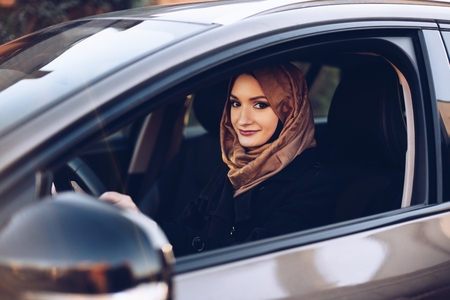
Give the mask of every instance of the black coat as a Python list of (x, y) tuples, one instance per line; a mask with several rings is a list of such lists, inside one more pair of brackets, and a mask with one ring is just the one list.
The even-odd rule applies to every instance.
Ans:
[(331, 223), (333, 217), (337, 199), (337, 180), (331, 171), (317, 162), (315, 148), (310, 148), (303, 152), (281, 171), (250, 190), (233, 199), (233, 189), (227, 176), (228, 168), (225, 164), (217, 169), (210, 181), (197, 199), (188, 205), (181, 218), (172, 223), (159, 222), (172, 244), (176, 255), (186, 254), (275, 236), (325, 225)]

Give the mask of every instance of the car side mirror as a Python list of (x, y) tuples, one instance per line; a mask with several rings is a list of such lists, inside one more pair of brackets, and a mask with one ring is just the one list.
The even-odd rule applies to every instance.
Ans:
[(171, 299), (171, 269), (174, 262), (172, 247), (157, 224), (140, 213), (123, 210), (84, 194), (63, 193), (51, 199), (44, 200), (24, 208), (15, 214), (0, 232), (0, 299), (79, 299), (81, 295), (83, 299), (118, 299)]

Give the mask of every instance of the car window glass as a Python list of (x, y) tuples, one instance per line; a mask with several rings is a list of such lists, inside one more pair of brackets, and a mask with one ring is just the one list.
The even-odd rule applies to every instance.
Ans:
[[(374, 197), (382, 198), (377, 205), (372, 204), (373, 208), (358, 212), (363, 215), (367, 215), (399, 208), (403, 192), (403, 175), (405, 171), (405, 162), (404, 153), (397, 158), (397, 166), (392, 162), (385, 162), (377, 161), (384, 158), (373, 156), (374, 162), (356, 162), (362, 158), (360, 153), (352, 158), (355, 162), (336, 160), (335, 145), (328, 132), (327, 119), (328, 111), (336, 90), (342, 78), (342, 73), (346, 73), (347, 77), (352, 77), (354, 70), (358, 70), (358, 64), (377, 70), (376, 66), (379, 62), (385, 67), (377, 71), (378, 78), (389, 77), (390, 83), (382, 82), (372, 78), (375, 84), (396, 84), (388, 89), (395, 95), (402, 95), (402, 87), (399, 83), (399, 78), (394, 68), (383, 58), (376, 58), (370, 55), (354, 55), (353, 59), (343, 58), (337, 58), (334, 64), (327, 64), (321, 65), (316, 62), (300, 61), (295, 61), (294, 64), (301, 69), (307, 79), (309, 78), (309, 96), (313, 107), (316, 124), (316, 139), (319, 151), (323, 153), (323, 158), (329, 165), (340, 164), (347, 171), (352, 169), (363, 185), (374, 184), (384, 178), (388, 183), (390, 191), (381, 193)], [(358, 117), (351, 117), (353, 123), (360, 122), (352, 127), (357, 129), (361, 126), (364, 133), (366, 129), (363, 122), (372, 122), (367, 117), (369, 105), (363, 103), (371, 98), (367, 96), (355, 99), (355, 103), (360, 106), (346, 109), (348, 115)], [(197, 113), (191, 108), (188, 118), (187, 126), (185, 128), (185, 139), (201, 137), (207, 131), (199, 125)], [(353, 139), (349, 142), (354, 146), (352, 153), (364, 152), (371, 142), (368, 136), (358, 136), (352, 134)], [(388, 126), (399, 126), (405, 134), (403, 142), (406, 142), (405, 112), (402, 98), (395, 97), (400, 105), (395, 118), (397, 120), (396, 125), (388, 123)], [(342, 212), (346, 211), (357, 211), (358, 209), (351, 206), (341, 206), (340, 210), (343, 218), (355, 218)], [(391, 109), (398, 105), (389, 101), (387, 108)], [(356, 195), (353, 191), (355, 187), (347, 189), (347, 193)], [(362, 139), (366, 146), (362, 147), (358, 145)], [(211, 115), (211, 110), (206, 110), (203, 114)], [(351, 172), (342, 176), (354, 177)], [(355, 90), (351, 84), (349, 95)], [(196, 134), (192, 134), (193, 130), (201, 128)], [(389, 69), (389, 75), (381, 73)], [(378, 92), (375, 97), (383, 97)], [(212, 101), (215, 97), (210, 97), (207, 101)], [(375, 154), (371, 148), (371, 155)], [(376, 164), (383, 164), (382, 168)], [(361, 205), (368, 205), (359, 201)], [(369, 71), (362, 69), (363, 73)], [(356, 212), (353, 216), (359, 215)], [(377, 101), (381, 99), (371, 99)], [(357, 166), (363, 164), (364, 167)], [(205, 157), (206, 154), (200, 156)]]
[[(309, 87), (309, 92), (310, 100), (312, 104), (316, 123), (316, 139), (320, 153), (323, 153), (323, 159), (330, 165), (336, 164), (335, 152), (336, 150), (328, 131), (327, 120), (328, 111), (338, 85), (341, 80), (342, 73), (346, 72), (347, 77), (351, 76), (359, 63), (367, 65), (371, 68), (374, 68), (378, 62), (382, 62), (386, 69), (390, 69), (389, 80), (400, 81), (396, 72), (384, 58), (375, 58), (369, 55), (355, 55), (354, 62), (348, 66), (348, 61), (353, 61), (343, 57), (344, 64), (338, 57), (334, 63), (321, 65), (316, 62), (302, 61), (296, 61), (292, 62), (301, 69), (307, 79), (310, 78)], [(363, 169), (359, 167), (357, 162), (352, 162), (356, 165), (351, 167), (359, 177), (364, 178), (370, 182), (374, 183), (366, 174), (372, 174), (374, 181), (376, 177), (375, 173), (379, 174), (381, 178), (385, 178), (381, 174), (385, 174), (390, 185), (391, 193), (381, 193), (380, 197), (385, 198), (375, 207), (365, 212), (359, 212), (363, 214), (369, 214), (397, 208), (400, 208), (400, 204), (403, 190), (403, 177), (405, 162), (405, 158), (399, 157), (398, 166), (384, 167), (375, 166), (381, 162), (366, 165)], [(185, 122), (184, 135), (185, 141), (195, 140), (202, 137), (205, 133), (209, 132), (208, 144), (216, 135), (218, 144), (218, 135), (209, 131), (202, 126), (198, 119), (205, 120), (205, 113), (209, 116), (212, 114), (212, 107), (196, 112), (192, 106), (186, 116)], [(355, 109), (361, 113), (356, 114), (352, 106), (346, 110), (349, 115), (357, 115), (357, 119), (351, 122), (366, 122), (367, 107), (363, 102), (367, 100), (361, 101), (357, 98), (355, 103), (363, 103)], [(406, 132), (404, 116), (405, 116), (404, 105), (400, 103), (403, 110), (398, 111), (399, 125), (394, 125), (403, 127), (406, 142)], [(367, 136), (354, 136), (350, 143), (359, 149), (359, 142), (363, 137), (368, 148), (370, 141)], [(402, 95), (401, 85), (397, 82), (396, 89), (391, 91), (396, 95)], [(220, 95), (210, 94), (206, 102), (212, 101)], [(355, 210), (351, 207), (344, 206), (339, 209), (342, 211), (350, 211)], [(219, 117), (215, 125), (218, 129), (219, 124), (221, 107), (218, 113)], [(355, 128), (366, 126), (361, 123), (354, 127)], [(200, 154), (198, 155), (204, 158), (210, 154)], [(194, 92), (194, 104), (198, 101)], [(218, 161), (221, 162), (220, 153), (218, 153)], [(396, 107), (391, 102), (389, 108)], [(377, 71), (381, 78), (384, 74)], [(377, 81), (374, 82), (377, 84), (385, 84)], [(365, 147), (358, 151), (364, 152)], [(197, 174), (207, 174), (202, 171)], [(356, 161), (358, 157), (351, 157)], [(202, 153), (203, 150), (195, 150)], [(389, 203), (391, 200), (397, 203)], [(348, 192), (353, 193), (351, 188)], [(344, 218), (351, 218), (348, 215)], [(398, 101), (403, 101), (403, 99), (398, 99)], [(369, 151), (373, 154), (373, 149)], [(378, 160), (382, 158), (372, 158)], [(393, 123), (388, 126), (394, 126)], [(351, 150), (356, 153), (355, 149)], [(345, 162), (344, 166), (349, 163)]]
[(124, 66), (184, 36), (203, 29), (204, 26), (193, 24), (181, 24), (159, 21), (100, 21), (96, 20), (88, 22), (70, 23), (73, 28), (61, 32), (61, 28), (56, 27), (8, 44), (1, 47), (0, 74), (0, 132), (12, 125), (72, 92), (89, 85), (95, 80), (116, 69)]

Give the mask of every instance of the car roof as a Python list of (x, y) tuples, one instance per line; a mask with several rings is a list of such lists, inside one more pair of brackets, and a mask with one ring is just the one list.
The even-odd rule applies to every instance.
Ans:
[(450, 7), (450, 1), (446, 0), (436, 0), (432, 1), (418, 0), (334, 0), (330, 1), (322, 0), (224, 0), (217, 1), (190, 3), (171, 5), (152, 6), (148, 7), (127, 10), (90, 17), (91, 18), (122, 18), (145, 19), (154, 19), (195, 23), (227, 25), (253, 16), (270, 13), (282, 10), (289, 10), (295, 8), (325, 6), (347, 5), (370, 4), (407, 5), (446, 6)]

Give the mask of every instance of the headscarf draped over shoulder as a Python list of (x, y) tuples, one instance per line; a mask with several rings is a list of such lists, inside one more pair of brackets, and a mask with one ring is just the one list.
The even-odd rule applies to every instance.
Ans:
[(253, 71), (253, 75), (259, 83), (273, 110), (283, 124), (282, 130), (278, 138), (274, 141), (248, 151), (239, 143), (238, 137), (231, 124), (229, 98), (227, 100), (222, 117), (220, 137), (223, 161), (229, 166), (228, 177), (235, 191), (235, 197), (251, 189), (268, 178), (279, 172), (285, 167), (298, 155), (308, 148), (316, 146), (314, 135), (314, 122), (305, 79), (301, 71), (292, 64), (281, 64), (259, 69)]

